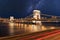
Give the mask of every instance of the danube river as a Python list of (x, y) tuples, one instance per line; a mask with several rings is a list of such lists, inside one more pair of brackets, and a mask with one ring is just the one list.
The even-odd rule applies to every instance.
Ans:
[(10, 36), (20, 34), (31, 33), (35, 32), (48, 30), (60, 28), (57, 24), (52, 25), (53, 23), (52, 24), (50, 23), (51, 24), (46, 23), (42, 23), (42, 25), (38, 24), (28, 24), (16, 23), (11, 23), (13, 22), (7, 23), (2, 23), (1, 21), (0, 26), (0, 37)]

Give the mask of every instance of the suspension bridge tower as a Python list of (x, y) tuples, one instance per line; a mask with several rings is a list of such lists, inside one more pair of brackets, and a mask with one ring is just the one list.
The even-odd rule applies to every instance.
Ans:
[(10, 22), (13, 22), (14, 21), (14, 17), (12, 16), (10, 16)]
[[(40, 19), (41, 19), (41, 14), (40, 10), (33, 10), (33, 18), (37, 20)], [(42, 25), (41, 21), (32, 21), (38, 24)]]

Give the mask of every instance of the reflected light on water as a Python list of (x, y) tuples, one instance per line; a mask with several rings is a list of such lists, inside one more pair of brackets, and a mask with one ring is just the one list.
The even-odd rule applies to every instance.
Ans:
[(37, 28), (37, 26), (36, 25), (32, 25), (32, 27), (34, 31), (38, 31)]
[(10, 22), (9, 25), (12, 29), (14, 25), (14, 23), (12, 22)]
[(14, 31), (14, 23), (13, 22), (9, 22), (9, 27), (10, 35), (13, 35)]
[(22, 24), (18, 23), (20, 24), (11, 22), (10, 21), (9, 26), (10, 35), (12, 35), (17, 32), (21, 32), (19, 33), (23, 32), (21, 33), (26, 32), (32, 32), (43, 31), (51, 29), (55, 29), (56, 28), (52, 26), (48, 27), (38, 24), (34, 25), (35, 24)]
[(48, 29), (44, 26), (42, 26), (42, 30), (46, 30)]
[(50, 29), (55, 29), (55, 27), (50, 27)]
[(16, 23), (12, 25), (18, 26), (18, 24)]

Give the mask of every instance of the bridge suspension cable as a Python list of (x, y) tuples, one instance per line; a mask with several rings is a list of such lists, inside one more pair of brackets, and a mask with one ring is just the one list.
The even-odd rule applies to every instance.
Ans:
[[(60, 17), (60, 16), (51, 15), (45, 14), (41, 14), (41, 15), (53, 17), (53, 16), (56, 17)], [(29, 18), (35, 16), (32, 14), (26, 17), (24, 18)]]
[(28, 18), (33, 17), (33, 14), (30, 15), (24, 18)]
[(60, 17), (60, 16), (51, 15), (45, 14), (40, 14), (46, 16), (50, 16), (53, 17), (51, 16), (59, 17)]

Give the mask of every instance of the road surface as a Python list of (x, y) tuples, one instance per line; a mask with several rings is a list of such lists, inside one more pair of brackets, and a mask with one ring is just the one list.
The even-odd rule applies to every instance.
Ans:
[(60, 30), (59, 29), (55, 29), (53, 30), (48, 30), (40, 32), (37, 32), (25, 35), (12, 37), (8, 38), (10, 37), (1, 39), (0, 40), (60, 40)]

